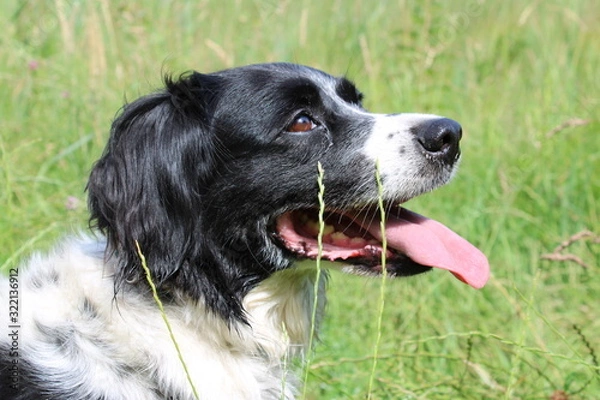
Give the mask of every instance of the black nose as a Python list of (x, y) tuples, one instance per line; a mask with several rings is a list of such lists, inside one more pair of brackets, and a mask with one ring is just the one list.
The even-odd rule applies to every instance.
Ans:
[(451, 119), (444, 118), (430, 120), (422, 123), (412, 128), (412, 132), (416, 136), (417, 140), (423, 148), (428, 154), (449, 164), (453, 163), (459, 158), (460, 152), (459, 142), (462, 136), (462, 129), (459, 123)]

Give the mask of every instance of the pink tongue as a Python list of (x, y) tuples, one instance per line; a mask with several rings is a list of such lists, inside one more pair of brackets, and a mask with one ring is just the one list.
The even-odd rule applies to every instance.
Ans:
[[(450, 271), (460, 280), (475, 288), (483, 288), (489, 277), (489, 264), (485, 255), (466, 240), (439, 222), (427, 218), (403, 208), (398, 214), (388, 218), (385, 225), (385, 236), (389, 247), (397, 250), (406, 255), (416, 262), (422, 265), (444, 269)], [(378, 220), (366, 227), (371, 234), (379, 240), (383, 240)]]

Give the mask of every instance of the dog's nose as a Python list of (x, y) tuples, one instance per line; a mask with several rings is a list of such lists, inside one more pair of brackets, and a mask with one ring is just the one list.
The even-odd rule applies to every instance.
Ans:
[(460, 152), (459, 142), (462, 136), (462, 129), (459, 123), (451, 119), (445, 118), (439, 118), (426, 121), (418, 125), (411, 130), (416, 137), (418, 142), (428, 154), (436, 158), (440, 159), (449, 164), (453, 163), (459, 158)]

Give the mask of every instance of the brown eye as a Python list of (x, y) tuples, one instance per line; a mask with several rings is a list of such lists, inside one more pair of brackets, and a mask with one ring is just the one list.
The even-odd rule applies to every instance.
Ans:
[(290, 132), (308, 132), (316, 128), (318, 126), (311, 117), (305, 114), (300, 114), (302, 115), (297, 116), (293, 122), (288, 126), (287, 131)]

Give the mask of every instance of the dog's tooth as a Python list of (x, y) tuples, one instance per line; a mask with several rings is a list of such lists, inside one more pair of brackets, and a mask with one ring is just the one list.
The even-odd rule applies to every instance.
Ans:
[(313, 220), (307, 220), (305, 224), (306, 230), (307, 228), (308, 233), (314, 236), (318, 235), (319, 229), (319, 225), (317, 221)]
[(353, 247), (361, 247), (365, 246), (368, 242), (364, 239), (360, 237), (355, 237), (350, 239), (350, 245)]
[(333, 225), (327, 225), (327, 224), (324, 226), (323, 235), (330, 235), (330, 234), (334, 233), (335, 229)]
[[(318, 221), (314, 220), (309, 220), (305, 222), (305, 227), (310, 235), (316, 236), (319, 234), (320, 230), (320, 226)], [(325, 224), (323, 230), (323, 235), (329, 235), (333, 233), (334, 233), (335, 229), (333, 225), (331, 225)]]
[(334, 242), (339, 243), (345, 242), (349, 240), (350, 238), (342, 232), (338, 232), (331, 233), (331, 237)]

